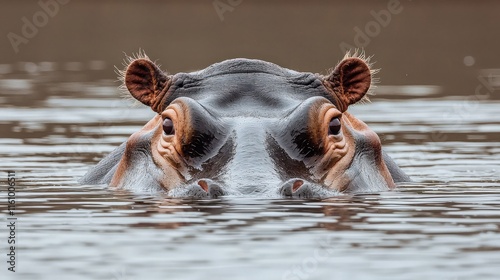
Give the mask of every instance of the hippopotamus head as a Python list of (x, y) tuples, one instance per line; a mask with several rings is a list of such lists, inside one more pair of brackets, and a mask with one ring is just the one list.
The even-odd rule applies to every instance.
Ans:
[(382, 152), (380, 139), (366, 124), (347, 112), (348, 108), (365, 97), (370, 88), (373, 72), (364, 58), (347, 56), (327, 75), (296, 72), (268, 62), (246, 59), (233, 59), (214, 64), (201, 71), (168, 75), (146, 57), (131, 59), (123, 74), (124, 85), (133, 97), (157, 113), (141, 130), (135, 133), (119, 148), (86, 175), (84, 183), (108, 183), (112, 186), (133, 189), (161, 189), (176, 197), (217, 197), (223, 195), (255, 195), (297, 197), (327, 197), (343, 192), (367, 192), (393, 189), (395, 185), (393, 175), (404, 176), (393, 162)]

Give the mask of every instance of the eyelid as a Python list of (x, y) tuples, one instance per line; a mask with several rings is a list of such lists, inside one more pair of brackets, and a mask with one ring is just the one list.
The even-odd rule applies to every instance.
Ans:
[(167, 118), (173, 119), (172, 118), (174, 113), (175, 115), (176, 113), (174, 109), (168, 109), (164, 111), (161, 114), (161, 116), (163, 120)]
[(327, 110), (324, 116), (324, 123), (328, 126), (331, 121), (336, 118), (338, 118), (340, 122), (342, 116), (342, 112), (341, 112), (337, 109), (333, 107)]

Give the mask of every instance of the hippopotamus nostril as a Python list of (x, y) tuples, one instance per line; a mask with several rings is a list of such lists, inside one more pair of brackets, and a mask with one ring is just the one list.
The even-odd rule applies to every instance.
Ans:
[(314, 196), (314, 195), (309, 183), (305, 182), (301, 179), (291, 179), (284, 183), (281, 187), (279, 191), (282, 196), (289, 197), (310, 197)]
[(226, 195), (226, 191), (220, 185), (213, 181), (209, 179), (202, 179), (189, 184), (184, 186), (180, 186), (173, 189), (168, 194), (173, 197), (182, 197), (198, 199), (213, 199), (218, 198), (224, 195)]
[(331, 197), (337, 195), (338, 193), (323, 186), (301, 179), (295, 178), (296, 179), (291, 179), (282, 184), (279, 190), (279, 194), (284, 197), (295, 198), (318, 198)]
[(209, 191), (209, 186), (205, 180), (200, 180), (199, 179), (198, 184), (204, 191), (208, 193)]
[(297, 180), (293, 183), (292, 188), (292, 192), (294, 193), (304, 184), (303, 180), (299, 180), (301, 179)]
[(197, 183), (200, 189), (205, 192), (205, 196), (212, 198), (217, 198), (224, 195), (225, 193), (221, 187), (217, 184), (211, 180), (207, 179), (202, 179), (197, 182)]

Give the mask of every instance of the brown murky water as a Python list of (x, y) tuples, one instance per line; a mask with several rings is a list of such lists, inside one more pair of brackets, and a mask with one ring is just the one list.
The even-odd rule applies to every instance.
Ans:
[[(103, 186), (80, 186), (75, 182), (92, 165), (124, 141), (153, 115), (151, 111), (119, 97), (112, 66), (121, 64), (121, 50), (132, 51), (144, 46), (152, 58), (173, 59), (165, 66), (174, 72), (203, 67), (218, 60), (241, 56), (270, 60), (287, 67), (319, 72), (335, 64), (341, 56), (339, 46), (342, 41), (353, 44), (354, 26), (363, 27), (373, 19), (371, 11), (377, 12), (387, 6), (385, 1), (352, 5), (324, 2), (305, 7), (295, 0), (284, 6), (246, 1), (220, 20), (210, 1), (205, 4), (183, 4), (179, 1), (138, 6), (130, 1), (121, 6), (112, 1), (68, 3), (15, 55), (5, 37), (1, 42), (0, 71), (0, 190), (2, 224), (0, 232), (0, 279), (406, 279), (500, 279), (500, 115), (498, 38), (492, 35), (498, 27), (498, 3), (485, 1), (472, 5), (464, 1), (455, 1), (455, 6), (420, 4), (402, 1), (404, 9), (364, 47), (370, 55), (375, 53), (382, 81), (372, 102), (349, 109), (379, 134), (386, 150), (415, 181), (390, 192), (340, 196), (321, 201), (266, 199), (231, 197), (210, 201), (177, 200), (110, 190)], [(7, 177), (16, 177), (16, 273), (8, 272), (8, 242)], [(35, 4), (9, 2), (1, 4), (11, 10), (4, 18), (2, 34), (21, 31), (23, 15), (30, 16), (41, 8)], [(150, 29), (131, 26), (129, 14), (136, 11), (142, 13), (143, 25), (155, 26)], [(336, 26), (340, 31), (336, 34), (327, 26)], [(432, 23), (440, 27), (429, 33)], [(431, 64), (422, 63), (427, 55)], [(160, 39), (161, 31), (170, 35)], [(474, 92), (482, 84), (480, 95)], [(111, 10), (115, 19), (108, 19)], [(443, 12), (447, 21), (441, 23)], [(425, 22), (417, 20), (424, 14)]]

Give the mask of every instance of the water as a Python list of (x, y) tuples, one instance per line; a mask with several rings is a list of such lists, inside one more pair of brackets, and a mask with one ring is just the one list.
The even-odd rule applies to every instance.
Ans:
[[(390, 192), (340, 196), (321, 201), (273, 199), (255, 199), (232, 197), (208, 201), (191, 201), (111, 190), (103, 186), (80, 186), (75, 182), (85, 171), (141, 127), (153, 114), (149, 109), (119, 97), (115, 81), (103, 79), (90, 80), (63, 70), (48, 70), (37, 74), (21, 73), (6, 75), (0, 82), (2, 109), (0, 113), (2, 190), (6, 188), (7, 170), (14, 171), (16, 180), (16, 218), (17, 256), (16, 275), (6, 271), (7, 230), (2, 226), (2, 279), (183, 279), (397, 279), (498, 279), (500, 275), (500, 186), (499, 101), (493, 94), (486, 100), (469, 99), (420, 94), (403, 99), (387, 98), (382, 90), (370, 104), (357, 105), (350, 110), (378, 133), (387, 151), (415, 181)], [(6, 192), (2, 191), (2, 221), (7, 225)]]

